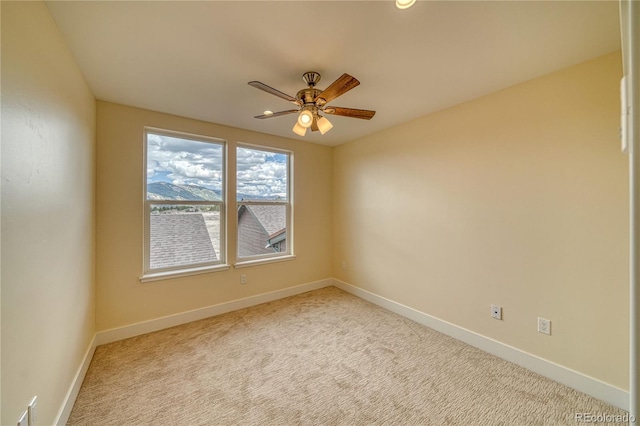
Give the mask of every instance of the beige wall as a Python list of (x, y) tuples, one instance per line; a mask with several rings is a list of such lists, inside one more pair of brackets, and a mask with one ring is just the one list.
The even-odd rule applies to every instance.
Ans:
[[(327, 147), (164, 114), (105, 102), (98, 102), (97, 165), (97, 263), (96, 267), (97, 299), (97, 329), (101, 331), (221, 303), (331, 277), (331, 149)], [(226, 139), (229, 151), (228, 163), (230, 199), (234, 195), (231, 191), (235, 184), (235, 147), (238, 142), (281, 148), (293, 151), (294, 165), (294, 226), (295, 260), (251, 267), (152, 282), (142, 283), (138, 279), (142, 272), (143, 234), (143, 126), (148, 126)], [(230, 204), (228, 258), (230, 265), (235, 262), (236, 243), (233, 237), (235, 233), (234, 204)], [(248, 283), (240, 286), (240, 274), (246, 274)]]
[[(104, 102), (96, 104), (43, 3), (1, 2), (2, 36), (2, 171), (1, 226), (2, 424), (14, 424), (32, 396), (39, 395), (40, 423), (52, 424), (94, 333), (330, 277), (334, 277), (626, 390), (628, 378), (628, 294), (627, 157), (619, 153), (618, 136), (620, 56), (612, 54), (413, 121), (335, 148), (331, 148)], [(229, 187), (234, 187), (234, 147), (240, 142), (283, 148), (294, 151), (295, 260), (141, 284), (143, 231), (143, 126), (151, 126), (227, 139), (229, 148)], [(537, 315), (553, 320), (551, 338), (535, 332)], [(228, 261), (234, 263), (234, 204), (230, 205)], [(490, 303), (504, 307), (504, 322), (489, 318)], [(239, 274), (247, 274), (248, 284), (240, 285)]]
[[(375, 134), (334, 149), (333, 201), (334, 277), (475, 332), (627, 390), (628, 384), (628, 158), (621, 153), (618, 139), (620, 54), (611, 54)], [(552, 336), (541, 335), (535, 330), (538, 315), (552, 321)], [(490, 319), (490, 304), (503, 306), (504, 321)], [(347, 270), (342, 272), (341, 261), (347, 261)]]
[(33, 396), (38, 395), (39, 424), (52, 424), (95, 333), (94, 248), (94, 197), (95, 101), (44, 4), (40, 2), (3, 2), (2, 7), (2, 138), (1, 273), (2, 309), (2, 410), (1, 425), (15, 424)]

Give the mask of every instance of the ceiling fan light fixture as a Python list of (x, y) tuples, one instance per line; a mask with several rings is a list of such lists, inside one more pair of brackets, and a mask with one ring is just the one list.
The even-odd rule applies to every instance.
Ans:
[[(250, 81), (248, 85), (295, 104), (297, 108), (275, 112), (266, 111), (261, 115), (253, 117), (257, 119), (264, 119), (291, 114), (298, 114), (295, 124), (292, 130), (296, 135), (304, 137), (308, 128), (314, 131), (320, 131), (322, 135), (329, 131), (333, 126), (329, 120), (319, 114), (320, 112), (354, 118), (369, 120), (375, 115), (376, 111), (339, 107), (332, 107), (327, 104), (360, 84), (356, 78), (345, 73), (323, 90), (317, 89), (316, 85), (320, 79), (320, 74), (312, 70), (303, 74), (303, 79), (309, 87), (298, 91), (295, 97), (289, 95), (259, 81)], [(416, 0), (397, 0), (400, 4), (410, 6)]]
[(323, 135), (330, 130), (333, 126), (330, 121), (326, 118), (322, 116), (318, 116), (317, 124), (318, 128), (322, 135)]
[(414, 5), (416, 1), (417, 0), (396, 0), (395, 4), (398, 9), (407, 9)]
[(297, 124), (306, 129), (307, 128), (311, 126), (313, 122), (313, 114), (311, 110), (309, 109), (303, 109), (299, 115), (298, 117)]
[(305, 127), (301, 126), (298, 122), (296, 122), (292, 130), (293, 130), (293, 132), (300, 136), (305, 136), (307, 129), (307, 127)]

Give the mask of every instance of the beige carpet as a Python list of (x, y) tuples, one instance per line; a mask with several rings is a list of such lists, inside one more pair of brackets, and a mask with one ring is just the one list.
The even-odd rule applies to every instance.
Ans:
[(449, 425), (577, 425), (575, 413), (621, 415), (625, 412), (385, 310), (333, 287), (329, 287), (277, 301), (98, 347), (70, 417), (69, 425)]

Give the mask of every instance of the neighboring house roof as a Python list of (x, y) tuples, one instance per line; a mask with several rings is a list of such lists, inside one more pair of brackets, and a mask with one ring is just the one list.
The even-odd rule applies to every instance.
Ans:
[[(274, 248), (269, 245), (286, 240), (286, 211), (284, 206), (241, 205), (238, 210), (238, 253), (240, 257), (272, 253), (274, 252)], [(276, 235), (280, 237), (275, 241), (270, 241)]]
[(199, 213), (181, 213), (177, 214), (150, 214), (150, 267), (154, 269), (189, 264), (195, 264), (216, 261), (217, 257), (210, 238), (203, 215)]
[(284, 228), (270, 235), (269, 236), (269, 241), (272, 242), (276, 242), (284, 240), (286, 237), (286, 228)]
[(286, 227), (286, 210), (285, 206), (259, 205), (246, 205), (247, 209), (256, 217), (269, 236), (281, 231), (284, 231)]

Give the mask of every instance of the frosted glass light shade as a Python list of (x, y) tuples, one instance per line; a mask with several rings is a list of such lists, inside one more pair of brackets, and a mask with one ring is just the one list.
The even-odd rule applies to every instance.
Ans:
[(307, 128), (311, 126), (313, 121), (313, 115), (311, 111), (307, 110), (303, 110), (299, 115), (298, 119), (297, 121), (299, 125), (305, 128)]
[(300, 136), (305, 136), (307, 129), (307, 127), (304, 127), (299, 124), (297, 121), (293, 128), (293, 132)]
[(328, 119), (324, 117), (320, 117), (317, 121), (317, 125), (319, 130), (321, 133), (323, 135), (330, 130), (333, 126)]

